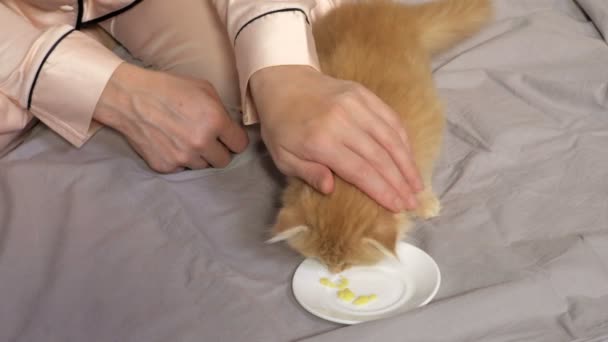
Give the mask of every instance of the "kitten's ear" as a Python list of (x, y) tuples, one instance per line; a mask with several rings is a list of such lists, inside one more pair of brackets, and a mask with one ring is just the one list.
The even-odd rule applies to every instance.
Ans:
[(382, 254), (389, 258), (393, 259), (398, 260), (398, 256), (392, 251), (387, 248), (381, 243), (376, 240), (369, 238), (364, 238), (364, 241), (380, 251)]
[(368, 237), (364, 238), (365, 242), (370, 244), (381, 252), (386, 256), (390, 258), (398, 258), (395, 251), (398, 235), (396, 230), (387, 229), (383, 229), (379, 228), (372, 232), (372, 234)]
[(271, 244), (289, 239), (295, 236), (304, 232), (308, 231), (309, 229), (308, 227), (303, 225), (299, 225), (291, 228), (286, 229), (275, 235), (270, 239), (266, 241), (266, 243)]
[(268, 243), (274, 243), (286, 240), (291, 238), (297, 235), (305, 232), (310, 229), (300, 220), (296, 210), (293, 208), (282, 208), (278, 214), (276, 223), (273, 228), (273, 237), (265, 242)]

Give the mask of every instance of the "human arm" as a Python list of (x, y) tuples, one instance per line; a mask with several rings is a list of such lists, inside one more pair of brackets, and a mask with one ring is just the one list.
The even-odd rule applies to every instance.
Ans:
[(114, 70), (122, 61), (96, 41), (67, 25), (60, 25), (39, 29), (1, 3), (0, 6), (0, 21), (3, 27), (0, 32), (0, 93), (8, 105), (0, 107), (0, 130), (5, 129), (12, 123), (27, 121), (29, 115), (33, 115), (75, 146), (82, 146), (95, 132), (100, 126), (93, 121), (93, 113), (98, 100)]
[(263, 137), (277, 166), (283, 173), (300, 177), (321, 192), (328, 193), (333, 192), (334, 182), (332, 172), (358, 187), (387, 208), (396, 211), (416, 207), (416, 202), (413, 193), (421, 189), (422, 185), (408, 147), (407, 136), (397, 120), (397, 115), (373, 94), (362, 86), (323, 75), (319, 69), (310, 23), (315, 12), (328, 10), (335, 1), (285, 1), (215, 0), (214, 2), (220, 16), (224, 21), (234, 46), (239, 74), (245, 123), (260, 121)]

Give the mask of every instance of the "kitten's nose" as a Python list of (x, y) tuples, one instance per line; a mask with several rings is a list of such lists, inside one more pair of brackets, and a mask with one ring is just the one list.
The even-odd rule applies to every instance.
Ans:
[(334, 266), (330, 266), (329, 269), (330, 273), (335, 274), (339, 273), (340, 271), (338, 267)]
[(345, 265), (343, 264), (338, 264), (334, 265), (330, 265), (328, 268), (331, 273), (336, 274), (341, 272), (344, 271), (345, 267)]

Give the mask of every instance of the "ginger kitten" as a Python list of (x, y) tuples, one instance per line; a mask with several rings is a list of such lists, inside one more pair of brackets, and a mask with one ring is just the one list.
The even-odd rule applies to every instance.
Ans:
[(288, 245), (306, 257), (316, 257), (333, 272), (340, 272), (354, 265), (373, 264), (386, 255), (394, 255), (396, 244), (410, 226), (412, 217), (430, 218), (439, 214), (440, 204), (432, 189), (431, 181), (434, 163), (439, 154), (444, 126), (443, 110), (434, 85), (430, 63), (431, 56), (474, 34), (488, 21), (492, 12), (490, 0), (444, 0), (414, 5), (406, 5), (387, 0), (367, 0), (342, 5), (312, 24), (322, 71), (336, 78), (355, 81), (367, 87), (396, 111), (404, 122), (416, 162), (423, 179), (425, 190), (418, 194), (419, 209), (412, 213), (394, 214), (337, 176), (334, 192), (326, 197), (299, 179), (290, 178), (282, 197), (283, 206), (278, 215), (270, 243), (286, 240)]

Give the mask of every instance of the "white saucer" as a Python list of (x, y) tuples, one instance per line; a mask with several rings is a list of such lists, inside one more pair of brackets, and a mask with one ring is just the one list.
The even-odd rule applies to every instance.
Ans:
[[(351, 268), (339, 274), (331, 274), (324, 265), (314, 259), (306, 259), (298, 267), (293, 277), (292, 287), (296, 300), (309, 312), (321, 318), (331, 321), (344, 324), (355, 324), (391, 316), (423, 306), (430, 302), (437, 293), (440, 285), (441, 277), (439, 268), (435, 261), (426, 253), (420, 249), (410, 244), (400, 242), (397, 246), (397, 252), (400, 261), (387, 259), (373, 266), (360, 266)], [(335, 283), (339, 283), (341, 276), (349, 280), (348, 288), (357, 295), (365, 295), (376, 294), (377, 298), (370, 303), (360, 306), (340, 300), (337, 295), (339, 289), (326, 287), (320, 283), (320, 279), (325, 277)]]

